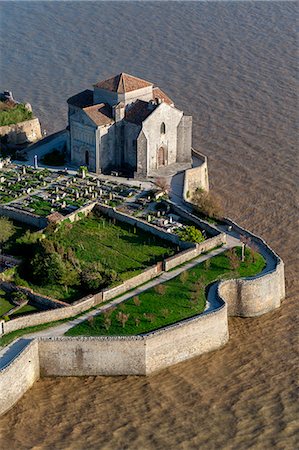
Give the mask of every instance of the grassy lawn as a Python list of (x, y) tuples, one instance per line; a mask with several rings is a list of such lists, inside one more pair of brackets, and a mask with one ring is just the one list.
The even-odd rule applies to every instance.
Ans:
[(6, 298), (5, 293), (3, 293), (5, 295), (2, 295), (2, 292), (4, 291), (1, 291), (0, 300), (0, 318), (5, 315), (9, 310), (13, 308), (14, 305)]
[(11, 343), (14, 340), (26, 334), (27, 334), (44, 330), (68, 321), (72, 319), (70, 318), (66, 318), (68, 319), (63, 319), (58, 321), (50, 322), (47, 323), (21, 329), (8, 333), (0, 337), (0, 347), (4, 347)]
[[(210, 259), (210, 267), (204, 263), (200, 264), (178, 276), (164, 283), (161, 292), (157, 292), (160, 288), (155, 287), (141, 293), (136, 304), (136, 298), (132, 298), (119, 305), (113, 312), (99, 315), (74, 327), (65, 334), (71, 336), (85, 335), (89, 336), (106, 335), (132, 335), (145, 333), (193, 316), (203, 312), (206, 304), (205, 293), (205, 287), (218, 279), (238, 277), (252, 276), (260, 272), (265, 267), (265, 259), (260, 255), (255, 253), (255, 262), (250, 261), (249, 251), (247, 251), (245, 261), (240, 263), (239, 268), (234, 271), (230, 268), (230, 263), (226, 252)], [(124, 327), (119, 320), (122, 314), (129, 315), (128, 319)], [(196, 289), (195, 282), (200, 279), (200, 287), (195, 296), (195, 300), (191, 300)], [(236, 252), (240, 256), (240, 248)]]
[[(63, 224), (55, 233), (49, 234), (49, 238), (62, 245), (66, 248), (72, 248), (82, 267), (88, 263), (99, 262), (106, 268), (115, 270), (118, 274), (120, 279), (119, 283), (138, 274), (148, 267), (174, 254), (177, 249), (168, 242), (158, 238), (137, 228), (131, 227), (119, 222), (114, 223), (103, 217), (99, 218), (89, 216), (71, 225), (67, 223)], [(29, 287), (35, 291), (48, 296), (69, 302), (87, 295), (88, 292), (84, 291), (80, 285), (71, 286), (66, 289), (60, 285), (56, 284), (39, 286), (27, 280), (19, 278), (17, 282), (21, 285)]]
[(0, 126), (10, 125), (11, 124), (15, 124), (33, 118), (33, 116), (32, 112), (31, 112), (26, 109), (24, 104), (18, 104), (12, 107), (8, 105), (7, 106), (4, 102), (0, 102)]
[(55, 241), (61, 243), (65, 248), (72, 247), (78, 259), (83, 263), (99, 262), (105, 267), (114, 269), (120, 276), (122, 280), (129, 278), (133, 275), (137, 274), (145, 268), (165, 258), (174, 254), (175, 250), (168, 241), (164, 241), (150, 234), (136, 228), (131, 227), (119, 222), (114, 223), (105, 217), (97, 218), (90, 216), (81, 220), (72, 225), (71, 230), (66, 226), (61, 227), (58, 232), (53, 235)]

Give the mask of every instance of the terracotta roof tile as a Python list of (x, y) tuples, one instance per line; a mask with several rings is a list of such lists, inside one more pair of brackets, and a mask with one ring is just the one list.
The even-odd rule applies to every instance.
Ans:
[(170, 105), (174, 105), (174, 103), (159, 87), (155, 87), (153, 90), (153, 96), (154, 100), (156, 98), (160, 99), (166, 103)]
[(87, 89), (71, 97), (67, 100), (67, 103), (80, 108), (85, 108), (85, 107), (93, 105), (93, 91)]
[(114, 120), (112, 116), (112, 111), (110, 106), (103, 103), (102, 103), (100, 104), (99, 104), (83, 108), (83, 110), (89, 117), (93, 122), (99, 126), (102, 125), (106, 125), (114, 122)]
[(122, 74), (117, 75), (106, 80), (100, 81), (93, 86), (103, 89), (108, 90), (113, 92), (122, 93), (130, 92), (136, 90), (141, 89), (145, 87), (153, 86), (153, 84), (145, 80), (129, 75), (125, 73), (120, 73)]

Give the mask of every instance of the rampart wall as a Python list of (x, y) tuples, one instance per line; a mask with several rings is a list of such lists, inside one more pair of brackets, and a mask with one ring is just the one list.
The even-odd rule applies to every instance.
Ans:
[(35, 118), (28, 120), (14, 124), (9, 125), (5, 126), (0, 126), (0, 136), (7, 136), (7, 142), (10, 144), (22, 144), (28, 142), (33, 142), (42, 138), (40, 124), (38, 118)]
[[(253, 317), (270, 311), (280, 306), (280, 302), (284, 296), (284, 267), (282, 261), (262, 239), (243, 229), (228, 219), (227, 223), (239, 230), (243, 235), (250, 235), (251, 239), (258, 244), (261, 251), (264, 255), (268, 253), (267, 259), (269, 266), (259, 275), (246, 279), (220, 281), (215, 292), (221, 305), (213, 310), (150, 333), (138, 336), (109, 337), (47, 338), (33, 340), (32, 345), (27, 347), (5, 367), (0, 372), (0, 391), (9, 393), (1, 404), (0, 413), (3, 413), (13, 406), (23, 394), (39, 376), (70, 376), (93, 375), (123, 375), (136, 374), (145, 375), (209, 351), (215, 350), (225, 344), (228, 339), (227, 316), (236, 316)], [(60, 309), (52, 312), (61, 311), (65, 309)]]
[(200, 161), (200, 165), (189, 169), (185, 170), (184, 178), (183, 193), (183, 198), (187, 201), (191, 199), (197, 188), (201, 188), (209, 192), (208, 168), (207, 159), (205, 155), (201, 154), (198, 150), (192, 149), (192, 155), (196, 157)]
[(34, 383), (40, 376), (39, 359), (38, 348), (39, 344), (37, 340), (32, 340), (26, 347), (22, 349), (12, 362), (0, 370), (0, 416), (14, 405)]

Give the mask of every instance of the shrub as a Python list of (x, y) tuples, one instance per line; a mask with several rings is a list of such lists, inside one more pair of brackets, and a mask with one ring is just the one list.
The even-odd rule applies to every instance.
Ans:
[(116, 319), (121, 323), (123, 328), (125, 327), (127, 321), (128, 321), (130, 314), (126, 314), (120, 311), (119, 311), (117, 315), (116, 314)]
[(229, 260), (230, 268), (230, 269), (234, 271), (238, 269), (240, 265), (240, 260), (237, 254), (235, 249), (233, 248), (234, 249), (229, 249), (227, 252), (227, 256)]
[(183, 271), (180, 275), (179, 277), (181, 282), (184, 284), (185, 283), (188, 281), (189, 276), (187, 271)]
[(182, 241), (192, 242), (197, 243), (203, 242), (204, 238), (200, 230), (198, 229), (194, 226), (187, 226), (182, 229), (177, 229), (176, 233)]
[(99, 290), (105, 283), (105, 281), (103, 277), (103, 269), (100, 263), (94, 263), (90, 264), (83, 269), (81, 273), (81, 280), (83, 285), (87, 290), (94, 291)]
[(54, 150), (44, 155), (42, 159), (42, 162), (47, 165), (52, 166), (61, 166), (65, 163), (66, 159), (66, 154), (65, 150), (61, 150), (55, 149)]
[(9, 240), (9, 239), (15, 232), (15, 228), (12, 222), (8, 219), (4, 217), (0, 217), (0, 250), (2, 245), (2, 244)]
[(192, 198), (192, 202), (194, 206), (195, 212), (201, 213), (205, 216), (217, 219), (223, 218), (223, 208), (219, 197), (214, 193), (208, 192), (201, 189), (197, 189), (194, 194)]
[(160, 285), (156, 285), (154, 288), (155, 292), (160, 295), (164, 295), (166, 290), (166, 287), (162, 284), (158, 284)]
[(133, 301), (135, 305), (136, 306), (140, 306), (141, 303), (138, 296), (134, 296), (136, 297), (133, 297)]
[(14, 291), (11, 295), (11, 298), (14, 304), (19, 305), (24, 304), (22, 303), (27, 303), (29, 299), (27, 294), (24, 292), (20, 290), (16, 290), (18, 291)]

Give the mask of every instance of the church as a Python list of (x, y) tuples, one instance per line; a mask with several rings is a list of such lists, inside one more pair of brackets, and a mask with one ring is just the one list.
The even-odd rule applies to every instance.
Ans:
[(155, 87), (152, 83), (125, 73), (120, 74), (97, 83), (93, 86), (93, 90), (86, 90), (75, 95), (68, 99), (68, 128), (69, 132), (68, 147), (69, 158), (75, 165), (86, 165), (91, 172), (109, 174), (114, 171), (138, 178), (144, 178), (162, 175), (173, 169), (178, 170), (191, 166), (192, 117), (184, 115), (183, 111), (176, 108), (173, 102), (159, 87)]

